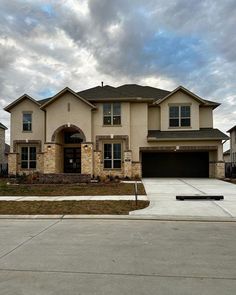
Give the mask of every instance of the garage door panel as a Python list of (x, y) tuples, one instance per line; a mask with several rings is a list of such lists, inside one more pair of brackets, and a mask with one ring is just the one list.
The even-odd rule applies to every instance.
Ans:
[(200, 152), (196, 153), (188, 152), (183, 153), (179, 152), (173, 153), (147, 153), (142, 153), (142, 173), (143, 177), (209, 177), (209, 152)]

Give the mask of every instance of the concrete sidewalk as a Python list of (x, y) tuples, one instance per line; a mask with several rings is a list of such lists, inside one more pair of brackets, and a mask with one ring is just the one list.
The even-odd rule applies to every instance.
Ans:
[[(0, 201), (61, 201), (72, 200), (76, 201), (89, 200), (97, 201), (98, 200), (135, 200), (135, 196), (133, 195), (106, 195), (102, 196), (0, 196)], [(137, 200), (148, 200), (148, 197), (145, 195), (139, 195)]]
[[(210, 217), (231, 218), (236, 217), (236, 185), (223, 181), (215, 179), (211, 179), (167, 178), (152, 178), (148, 179), (143, 179), (143, 183), (150, 202), (150, 206), (144, 209), (130, 212), (131, 215), (142, 215), (167, 216), (176, 217), (190, 217), (194, 218), (199, 217)], [(224, 200), (220, 201), (211, 201), (207, 200), (199, 201), (177, 201), (175, 196), (180, 194), (203, 195), (211, 195), (213, 194), (224, 195)]]

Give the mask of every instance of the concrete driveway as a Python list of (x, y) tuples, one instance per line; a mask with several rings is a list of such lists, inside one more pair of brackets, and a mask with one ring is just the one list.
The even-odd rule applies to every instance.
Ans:
[[(164, 216), (209, 217), (236, 217), (236, 185), (215, 179), (204, 179), (176, 178), (147, 178), (142, 180), (148, 196), (150, 200), (150, 206), (146, 209), (134, 211), (129, 214), (134, 215), (151, 215)], [(210, 194), (208, 195), (217, 194), (224, 195), (224, 200), (220, 201), (211, 201), (207, 200), (199, 201), (177, 201), (175, 196), (179, 194), (190, 194), (197, 195)]]

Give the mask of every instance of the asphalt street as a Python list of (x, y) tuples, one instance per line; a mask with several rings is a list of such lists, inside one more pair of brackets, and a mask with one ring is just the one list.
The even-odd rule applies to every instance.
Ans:
[(200, 295), (235, 294), (236, 286), (236, 222), (198, 222), (139, 220), (19, 220), (1, 219), (0, 224), (0, 295), (73, 294), (130, 294), (151, 294)]

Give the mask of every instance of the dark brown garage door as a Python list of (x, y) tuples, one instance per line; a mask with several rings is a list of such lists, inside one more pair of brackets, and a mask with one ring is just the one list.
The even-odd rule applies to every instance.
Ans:
[(186, 152), (166, 153), (142, 152), (142, 176), (145, 177), (209, 177), (209, 152)]

